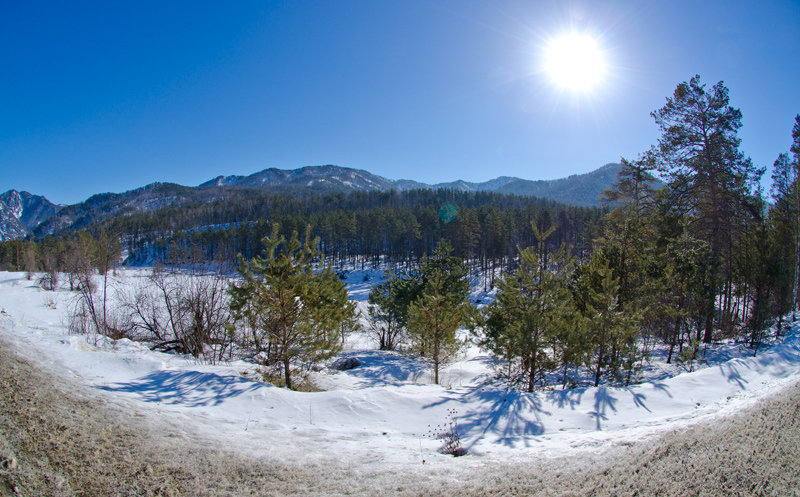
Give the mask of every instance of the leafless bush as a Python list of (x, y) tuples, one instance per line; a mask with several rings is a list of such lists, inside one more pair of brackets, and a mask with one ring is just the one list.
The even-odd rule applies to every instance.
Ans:
[(94, 240), (89, 233), (81, 232), (73, 239), (66, 240), (65, 249), (62, 260), (63, 269), (65, 273), (70, 287), (70, 291), (73, 291), (80, 287), (81, 275), (90, 273), (92, 269), (93, 249)]
[(458, 433), (457, 412), (455, 409), (448, 409), (445, 422), (435, 427), (429, 427), (426, 437), (441, 440), (444, 444), (441, 450), (442, 453), (452, 455), (456, 457), (462, 456), (466, 454), (466, 450), (462, 447), (459, 432)]
[(71, 333), (83, 334), (95, 337), (95, 342), (98, 336), (105, 336), (115, 340), (128, 337), (129, 333), (129, 328), (117, 309), (109, 303), (109, 293), (111, 289), (107, 276), (103, 278), (103, 284), (99, 287), (95, 282), (91, 273), (87, 271), (76, 275), (77, 283), (77, 293), (70, 304), (70, 310), (68, 324)]
[(59, 282), (59, 276), (56, 270), (49, 270), (39, 275), (36, 280), (36, 284), (44, 290), (53, 291), (57, 289)]
[(225, 325), (232, 321), (227, 290), (227, 281), (219, 271), (208, 274), (199, 267), (179, 268), (175, 266), (155, 266), (146, 284), (141, 285), (123, 300), (129, 316), (132, 334), (135, 338), (152, 342), (153, 350), (170, 351), (185, 354), (213, 363), (221, 361), (232, 345), (233, 332)]
[(389, 315), (382, 312), (378, 306), (370, 304), (367, 325), (363, 328), (367, 334), (378, 346), (382, 350), (394, 350), (403, 342), (406, 337), (406, 332), (405, 328)]

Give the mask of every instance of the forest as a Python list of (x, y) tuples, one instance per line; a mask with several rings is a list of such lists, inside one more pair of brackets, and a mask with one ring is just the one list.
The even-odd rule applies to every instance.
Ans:
[[(67, 274), (72, 289), (90, 286), (79, 277), (91, 271), (105, 274), (121, 263), (183, 268), (213, 261), (235, 264), (244, 283), (228, 290), (233, 317), (242, 329), (264, 331), (259, 352), (267, 351), (266, 364), (284, 368), (285, 385), (291, 386), (289, 350), (297, 350), (297, 343), (277, 342), (277, 322), (262, 318), (277, 311), (247, 297), (277, 286), (281, 272), (291, 270), (308, 291), (307, 298), (320, 306), (301, 328), (311, 330), (317, 321), (328, 333), (324, 339), (302, 341), (312, 363), (334, 348), (335, 334), (345, 322), (353, 323), (329, 270), (361, 265), (387, 270), (370, 295), (369, 321), (381, 349), (403, 346), (430, 361), (435, 369), (462, 345), (457, 329), (472, 329), (471, 339), (493, 352), (509, 385), (529, 391), (560, 385), (565, 388), (582, 384), (630, 384), (654, 346), (668, 346), (668, 362), (680, 361), (689, 367), (702, 359), (703, 344), (731, 338), (740, 340), (756, 354), (767, 333), (782, 334), (786, 315), (797, 313), (800, 269), (800, 115), (794, 120), (789, 150), (774, 162), (770, 192), (761, 187), (766, 168), (756, 166), (741, 150), (742, 111), (730, 105), (728, 90), (721, 81), (708, 89), (697, 76), (678, 85), (664, 106), (651, 114), (662, 135), (657, 143), (634, 159), (624, 159), (615, 185), (603, 194), (605, 209), (573, 207), (531, 197), (451, 191), (359, 192), (322, 196), (254, 195), (224, 202), (199, 203), (116, 217), (70, 232), (0, 244), (0, 269), (40, 273), (40, 285), (52, 288), (61, 274)], [(479, 310), (468, 300), (470, 275), (479, 275), (485, 291), (497, 289), (492, 301)], [(214, 346), (235, 334), (221, 331), (204, 344)], [(94, 318), (100, 330), (127, 333), (124, 329)], [(326, 305), (341, 311), (332, 322), (320, 316)], [(326, 268), (315, 288), (308, 267)], [(200, 356), (205, 350), (202, 344), (179, 349)]]

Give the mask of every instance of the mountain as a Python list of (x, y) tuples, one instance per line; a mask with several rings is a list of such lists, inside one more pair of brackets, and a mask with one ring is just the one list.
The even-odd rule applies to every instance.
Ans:
[(253, 188), (275, 193), (348, 193), (354, 191), (380, 190), (437, 189), (442, 188), (463, 191), (484, 191), (546, 198), (573, 205), (586, 206), (598, 206), (600, 193), (615, 181), (620, 164), (610, 163), (592, 172), (561, 179), (532, 181), (514, 177), (500, 177), (484, 182), (476, 183), (460, 180), (446, 183), (428, 184), (410, 180), (392, 180), (361, 170), (331, 165), (319, 166), (309, 166), (293, 170), (267, 169), (248, 176), (220, 176), (200, 185), (201, 188), (213, 187), (234, 188)]
[(293, 170), (283, 170), (272, 168), (261, 171), (248, 176), (221, 176), (200, 185), (200, 187), (221, 186), (239, 188), (252, 188), (263, 189), (273, 193), (293, 193), (300, 192), (325, 193), (348, 193), (354, 191), (367, 191), (374, 190), (387, 191), (393, 189), (400, 190), (418, 188), (431, 188), (427, 185), (409, 180), (390, 180), (363, 170), (348, 168), (332, 165), (309, 166)]
[(620, 165), (615, 163), (610, 163), (592, 172), (560, 179), (543, 181), (533, 181), (516, 178), (493, 190), (498, 193), (509, 193), (546, 198), (571, 205), (592, 206), (600, 205), (598, 199), (602, 191), (611, 187), (616, 180)]
[(534, 181), (505, 176), (478, 183), (460, 180), (446, 183), (427, 184), (411, 180), (392, 180), (361, 170), (331, 165), (302, 167), (294, 170), (266, 169), (248, 176), (235, 175), (219, 176), (196, 187), (184, 186), (171, 183), (155, 183), (122, 193), (104, 193), (95, 195), (80, 203), (67, 206), (56, 206), (45, 199), (26, 192), (9, 191), (0, 198), (0, 240), (22, 238), (32, 231), (38, 236), (52, 234), (64, 228), (77, 229), (113, 217), (153, 211), (168, 206), (176, 207), (190, 203), (224, 202), (235, 199), (270, 194), (322, 195), (334, 193), (349, 193), (355, 191), (429, 189), (452, 189), (460, 191), (488, 192), (540, 197), (576, 206), (598, 206), (600, 193), (612, 185), (621, 165), (610, 163), (592, 172), (561, 179)]
[(111, 217), (128, 215), (138, 212), (150, 212), (169, 206), (178, 206), (190, 203), (207, 203), (226, 200), (238, 194), (223, 187), (210, 187), (204, 188), (190, 187), (169, 183), (155, 183), (122, 193), (107, 193), (97, 194), (80, 203), (63, 207), (54, 215), (37, 225), (34, 233), (39, 236), (53, 233), (64, 228), (80, 228)]
[(0, 241), (23, 238), (32, 230), (42, 222), (50, 218), (57, 213), (61, 206), (55, 205), (42, 196), (34, 195), (28, 192), (19, 192), (15, 190), (10, 190), (0, 195)]

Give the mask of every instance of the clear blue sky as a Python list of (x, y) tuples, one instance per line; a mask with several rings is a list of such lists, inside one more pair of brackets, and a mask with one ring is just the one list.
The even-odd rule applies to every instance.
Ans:
[[(456, 180), (483, 181), (503, 175), (543, 180), (588, 172), (622, 157), (633, 158), (656, 142), (659, 133), (649, 113), (662, 106), (677, 84), (698, 74), (709, 87), (722, 79), (730, 90), (732, 105), (743, 110), (742, 149), (759, 165), (770, 166), (780, 152), (789, 150), (792, 121), (800, 109), (800, 3), (796, 1), (574, 1), (362, 0), (62, 2), (0, 1), (0, 190), (26, 190), (59, 203), (76, 203), (95, 193), (123, 191), (161, 180), (193, 186), (221, 174), (249, 174), (271, 167), (286, 169), (326, 164), (364, 169), (389, 178), (436, 182)], [(582, 94), (558, 87), (542, 68), (546, 44), (570, 30), (596, 39), (607, 66), (603, 80)]]

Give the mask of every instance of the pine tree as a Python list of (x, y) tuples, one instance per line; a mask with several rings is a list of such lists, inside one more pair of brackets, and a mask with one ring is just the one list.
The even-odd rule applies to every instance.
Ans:
[(249, 263), (241, 258), (239, 272), (242, 280), (229, 288), (232, 299), (231, 307), (238, 319), (247, 319), (251, 327), (262, 330), (267, 334), (274, 359), (283, 369), (284, 382), (287, 388), (292, 388), (292, 370), (295, 363), (313, 364), (332, 356), (339, 350), (339, 325), (353, 315), (353, 305), (347, 301), (346, 287), (327, 266), (319, 272), (314, 272), (314, 264), (320, 255), (317, 238), (312, 239), (309, 226), (302, 242), (295, 231), (289, 241), (279, 234), (279, 227), (275, 224), (271, 235), (262, 241), (266, 247), (262, 256), (257, 256)]
[(728, 89), (720, 81), (708, 92), (698, 76), (694, 76), (690, 81), (679, 84), (665, 106), (651, 113), (662, 132), (658, 147), (651, 152), (664, 173), (668, 175), (670, 189), (676, 202), (686, 201), (688, 209), (685, 214), (691, 218), (691, 227), (693, 235), (709, 243), (712, 256), (710, 300), (705, 303), (705, 333), (703, 339), (706, 343), (711, 341), (715, 315), (715, 300), (718, 295), (723, 295), (720, 327), (729, 326), (732, 303), (732, 258), (735, 251), (734, 233), (737, 219), (752, 214), (755, 208), (751, 199), (751, 190), (765, 170), (755, 168), (739, 149), (740, 141), (737, 131), (741, 128), (742, 112), (729, 105)]
[(401, 279), (398, 294), (403, 299), (414, 297), (407, 308), (408, 332), (414, 349), (430, 362), (434, 370), (434, 383), (439, 384), (439, 368), (453, 359), (464, 344), (456, 335), (458, 328), (472, 326), (476, 318), (475, 311), (468, 298), (469, 293), (468, 270), (462, 259), (451, 255), (453, 247), (447, 242), (443, 240), (438, 243), (431, 257), (424, 257), (416, 271), (411, 272), (408, 278)]
[(464, 341), (458, 337), (457, 330), (463, 326), (470, 326), (471, 306), (468, 302), (459, 299), (452, 293), (447, 293), (442, 274), (434, 274), (427, 283), (421, 296), (410, 305), (408, 313), (408, 330), (411, 341), (416, 351), (422, 354), (431, 365), (434, 373), (434, 383), (438, 385), (440, 381), (439, 375), (441, 366), (455, 359), (464, 346)]
[(632, 361), (636, 359), (636, 335), (638, 315), (631, 306), (619, 306), (620, 284), (608, 266), (593, 260), (587, 273), (594, 282), (589, 288), (588, 305), (586, 309), (591, 331), (588, 335), (590, 346), (594, 348), (590, 358), (594, 365), (595, 375), (594, 386), (598, 386), (604, 371), (610, 370), (613, 375), (619, 372), (621, 363), (625, 360)]
[(778, 250), (784, 266), (781, 283), (776, 290), (780, 293), (774, 312), (780, 316), (789, 310), (796, 311), (800, 308), (799, 292), (800, 286), (800, 115), (796, 115), (792, 133), (791, 156), (785, 153), (781, 154), (774, 164), (772, 177), (773, 181), (772, 194), (774, 205), (769, 213), (774, 227), (773, 234), (776, 250)]
[(521, 368), (527, 378), (527, 391), (533, 392), (544, 371), (556, 367), (556, 361), (550, 361), (546, 353), (549, 345), (553, 344), (556, 349), (570, 328), (569, 315), (573, 314), (567, 283), (571, 270), (572, 262), (563, 245), (555, 254), (546, 254), (546, 240), (555, 230), (554, 226), (542, 233), (533, 223), (533, 231), (538, 241), (538, 248), (529, 247), (519, 251), (519, 267), (511, 274), (506, 275), (498, 281), (499, 291), (495, 300), (486, 310), (486, 334), (482, 344), (492, 350), (495, 355), (506, 360), (510, 375), (513, 362), (520, 361)]

